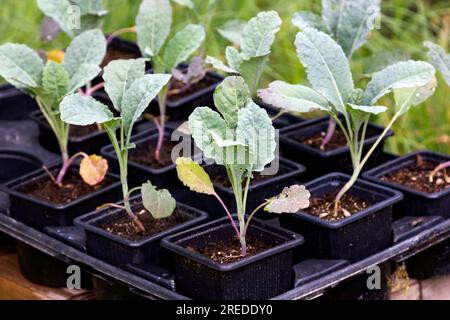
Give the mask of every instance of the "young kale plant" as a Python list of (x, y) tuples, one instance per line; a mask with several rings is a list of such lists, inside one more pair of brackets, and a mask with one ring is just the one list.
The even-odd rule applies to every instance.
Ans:
[[(201, 25), (189, 24), (175, 34), (168, 40), (172, 25), (172, 9), (169, 0), (144, 0), (141, 5), (136, 20), (138, 44), (143, 55), (151, 60), (153, 67), (154, 73), (163, 73), (172, 72), (182, 62), (186, 61), (201, 45), (205, 38), (205, 33), (204, 29)], [(155, 122), (158, 128), (159, 136), (155, 153), (156, 160), (160, 160), (160, 151), (163, 144), (166, 113), (166, 105), (171, 83), (170, 81), (158, 94), (159, 111), (160, 111), (159, 122), (156, 118)]]
[[(137, 188), (129, 189), (127, 180), (128, 156), (129, 150), (136, 147), (131, 141), (132, 132), (135, 123), (150, 103), (170, 80), (171, 75), (165, 74), (145, 74), (145, 59), (131, 59), (129, 60), (118, 60), (110, 62), (105, 68), (104, 72), (105, 88), (116, 110), (120, 113), (120, 117), (115, 117), (108, 107), (91, 97), (80, 94), (73, 94), (66, 97), (61, 104), (61, 118), (67, 123), (83, 126), (95, 124), (101, 124), (108, 134), (118, 158), (124, 202), (124, 209), (140, 232), (144, 232), (145, 228), (133, 211), (130, 202), (130, 197), (133, 192), (141, 191), (144, 206), (152, 215), (156, 219), (166, 218), (172, 214), (175, 208), (175, 201), (167, 190), (158, 190), (149, 182)], [(119, 133), (117, 138), (116, 129)]]
[(85, 31), (102, 27), (103, 18), (108, 12), (102, 7), (102, 0), (37, 0), (38, 6), (45, 16), (41, 29), (41, 37), (43, 41), (50, 41), (56, 37), (61, 30), (72, 38)]
[(0, 75), (17, 88), (34, 97), (42, 113), (56, 136), (62, 157), (63, 164), (55, 182), (61, 187), (65, 175), (70, 166), (77, 157), (83, 156), (84, 160), (81, 167), (82, 172), (88, 167), (94, 168), (98, 167), (102, 173), (92, 181), (84, 177), (86, 183), (94, 185), (102, 181), (107, 169), (107, 161), (97, 156), (89, 156), (83, 153), (79, 153), (69, 158), (68, 149), (69, 125), (63, 122), (60, 117), (60, 104), (65, 96), (74, 93), (99, 74), (101, 70), (99, 66), (102, 61), (106, 51), (106, 40), (100, 30), (90, 30), (82, 33), (73, 39), (66, 52), (61, 63), (49, 60), (45, 65), (37, 53), (25, 45), (8, 43), (0, 46)]
[(252, 101), (248, 87), (243, 78), (239, 77), (228, 77), (216, 89), (214, 96), (215, 105), (219, 112), (214, 111), (207, 107), (200, 107), (194, 110), (189, 119), (189, 127), (196, 144), (203, 152), (206, 158), (215, 160), (216, 164), (224, 166), (233, 189), (236, 202), (239, 226), (236, 225), (230, 212), (215, 191), (208, 175), (199, 164), (187, 158), (178, 158), (177, 163), (177, 170), (180, 180), (193, 191), (215, 196), (224, 208), (236, 233), (241, 245), (242, 256), (246, 256), (246, 236), (249, 223), (253, 217), (261, 208), (265, 207), (267, 211), (279, 213), (286, 212), (295, 212), (309, 205), (309, 194), (303, 187), (293, 186), (285, 190), (279, 197), (268, 200), (252, 212), (248, 218), (245, 217), (247, 200), (250, 183), (254, 172), (262, 172), (267, 164), (271, 163), (275, 157), (274, 152), (276, 147), (275, 136), (275, 131), (270, 118), (265, 110), (261, 108)]
[[(438, 45), (428, 41), (423, 44), (428, 50), (428, 56), (432, 64), (441, 72), (444, 79), (448, 86), (450, 87), (450, 54), (446, 53), (444, 49)], [(442, 171), (446, 172), (445, 170), (450, 167), (450, 162), (446, 162), (439, 165), (433, 171), (430, 175), (429, 179), (432, 183), (435, 177), (438, 173)], [(450, 183), (450, 178), (445, 175), (447, 182)]]
[(282, 22), (277, 12), (273, 11), (259, 13), (246, 24), (242, 33), (240, 41), (240, 51), (234, 47), (228, 46), (225, 53), (228, 66), (218, 59), (211, 57), (206, 57), (206, 63), (213, 65), (214, 68), (229, 74), (240, 74), (250, 86), (251, 94), (255, 96), (259, 84), (265, 67), (268, 61), (272, 45), (275, 39), (276, 34), (280, 29)]
[[(430, 97), (434, 92), (437, 84), (434, 67), (428, 63), (421, 61), (410, 61), (396, 63), (376, 73), (368, 84), (366, 90), (355, 88), (347, 59), (343, 50), (328, 34), (309, 28), (298, 34), (295, 43), (299, 57), (306, 69), (308, 78), (312, 88), (300, 85), (293, 85), (278, 81), (271, 83), (268, 88), (259, 91), (259, 96), (267, 103), (286, 110), (303, 113), (318, 109), (326, 112), (334, 119), (345, 135), (350, 152), (354, 171), (350, 180), (340, 191), (336, 196), (334, 210), (335, 215), (341, 209), (346, 212), (340, 205), (341, 199), (352, 187), (372, 154), (396, 121), (412, 107), (420, 104)], [(363, 156), (364, 143), (370, 116), (385, 112), (388, 108), (375, 105), (381, 98), (391, 92), (394, 93), (396, 104), (393, 117), (383, 132), (368, 152)], [(340, 121), (339, 114), (343, 115), (344, 121)]]
[[(341, 46), (347, 58), (350, 60), (356, 50), (363, 46), (375, 24), (375, 19), (380, 15), (380, 4), (381, 0), (362, 0), (346, 1), (324, 0), (322, 3), (322, 17), (308, 11), (302, 11), (295, 13), (292, 19), (292, 23), (302, 31), (310, 27), (328, 34)], [(331, 117), (327, 132), (321, 144), (320, 149), (324, 150), (333, 137), (336, 127), (336, 121)]]

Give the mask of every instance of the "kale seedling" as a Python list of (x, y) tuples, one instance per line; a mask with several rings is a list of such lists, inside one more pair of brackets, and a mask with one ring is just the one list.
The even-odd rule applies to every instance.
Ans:
[(215, 196), (224, 208), (240, 241), (242, 256), (246, 256), (246, 237), (248, 226), (252, 218), (261, 208), (265, 207), (267, 211), (279, 213), (286, 212), (295, 212), (309, 205), (309, 194), (303, 187), (295, 186), (285, 190), (279, 197), (268, 200), (250, 214), (246, 220), (246, 206), (250, 182), (254, 172), (262, 172), (267, 164), (273, 161), (275, 157), (274, 152), (276, 147), (275, 132), (272, 122), (266, 111), (254, 103), (251, 99), (249, 88), (242, 77), (228, 77), (216, 89), (214, 96), (215, 105), (219, 112), (214, 111), (207, 107), (196, 108), (189, 119), (189, 127), (196, 144), (203, 152), (206, 158), (213, 159), (217, 164), (225, 167), (235, 196), (239, 226), (236, 225), (227, 207), (216, 193), (208, 175), (199, 164), (187, 158), (178, 158), (177, 163), (177, 170), (180, 180), (193, 191)]
[[(141, 191), (144, 206), (152, 215), (156, 219), (166, 218), (172, 214), (175, 208), (175, 201), (167, 190), (158, 190), (149, 182), (137, 188), (129, 189), (127, 180), (128, 160), (128, 152), (136, 146), (131, 142), (131, 138), (134, 124), (150, 103), (170, 80), (171, 75), (165, 74), (145, 74), (145, 59), (131, 59), (129, 60), (117, 60), (109, 63), (104, 70), (105, 89), (114, 105), (115, 110), (120, 113), (120, 117), (115, 117), (108, 107), (91, 97), (80, 94), (73, 94), (65, 97), (61, 105), (61, 119), (67, 123), (83, 126), (95, 124), (101, 124), (107, 132), (118, 158), (124, 202), (124, 209), (130, 217), (139, 231), (144, 232), (144, 227), (132, 210), (130, 203), (130, 195), (136, 191)], [(118, 128), (119, 137), (115, 136)]]
[[(412, 107), (420, 104), (430, 97), (434, 92), (437, 84), (434, 67), (428, 63), (421, 61), (409, 61), (396, 63), (376, 73), (368, 84), (365, 90), (355, 88), (347, 59), (343, 50), (328, 34), (309, 28), (297, 35), (295, 43), (300, 60), (306, 68), (308, 79), (313, 88), (300, 85), (293, 85), (278, 81), (271, 83), (268, 88), (259, 91), (259, 96), (267, 103), (286, 110), (296, 112), (308, 112), (318, 109), (328, 113), (337, 123), (345, 135), (350, 152), (354, 171), (350, 180), (340, 191), (336, 196), (334, 214), (341, 209), (345, 212), (345, 208), (341, 208), (340, 201), (355, 183), (367, 161), (396, 121)], [(384, 131), (364, 157), (363, 152), (368, 123), (371, 115), (385, 112), (388, 108), (375, 105), (381, 98), (393, 90), (396, 103), (394, 115)], [(339, 118), (339, 114), (344, 116), (344, 124)]]
[(250, 86), (252, 96), (256, 95), (256, 91), (260, 82), (264, 69), (267, 63), (273, 42), (277, 33), (280, 29), (282, 22), (277, 12), (273, 11), (259, 13), (246, 24), (243, 30), (240, 41), (240, 52), (234, 47), (227, 47), (225, 53), (228, 66), (218, 59), (211, 57), (206, 57), (206, 63), (211, 64), (218, 70), (231, 74), (240, 74)]
[(108, 12), (102, 7), (102, 0), (37, 0), (38, 8), (44, 13), (46, 17), (43, 22), (41, 29), (41, 37), (43, 41), (50, 41), (56, 37), (61, 30), (72, 38), (85, 31), (98, 28), (101, 28), (103, 18)]
[[(431, 42), (427, 41), (428, 42), (423, 43), (428, 50), (428, 56), (432, 64), (441, 72), (444, 79), (450, 88), (450, 54), (446, 53), (443, 48)], [(447, 163), (443, 163), (436, 167), (430, 175), (430, 182), (434, 182), (434, 177), (440, 172), (450, 167), (450, 162), (445, 162)], [(446, 179), (450, 182), (450, 177), (449, 179), (446, 175)]]
[[(380, 12), (380, 4), (381, 0), (360, 0), (346, 1), (324, 0), (322, 3), (322, 17), (308, 11), (302, 11), (295, 13), (292, 19), (292, 23), (301, 30), (312, 28), (326, 33), (332, 37), (342, 48), (347, 58), (350, 60), (356, 50), (360, 48), (366, 41), (371, 31), (375, 25), (375, 20), (378, 16)], [(333, 137), (336, 127), (336, 121), (331, 118), (329, 124), (327, 132), (319, 149), (323, 150)]]
[(96, 156), (90, 157), (83, 153), (79, 153), (69, 158), (68, 150), (69, 126), (60, 119), (60, 103), (65, 96), (74, 93), (99, 74), (101, 70), (99, 66), (102, 61), (106, 51), (106, 40), (100, 30), (90, 30), (82, 33), (73, 39), (66, 52), (61, 63), (49, 60), (45, 65), (37, 53), (25, 45), (8, 43), (0, 46), (0, 74), (7, 81), (17, 88), (34, 97), (40, 109), (54, 133), (58, 141), (63, 163), (62, 167), (56, 179), (56, 183), (61, 187), (65, 174), (76, 157), (83, 156), (85, 165), (81, 165), (81, 171), (87, 165), (97, 167), (103, 173), (95, 180), (86, 183), (95, 184), (100, 183), (106, 173), (107, 165), (104, 160)]

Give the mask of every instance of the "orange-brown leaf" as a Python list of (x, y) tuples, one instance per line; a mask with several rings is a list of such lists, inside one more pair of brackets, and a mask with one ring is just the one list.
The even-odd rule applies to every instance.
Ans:
[(101, 156), (95, 155), (91, 155), (88, 157), (84, 157), (80, 164), (80, 175), (84, 181), (86, 183), (91, 186), (94, 186), (102, 182), (104, 179), (108, 170), (108, 164), (107, 160), (102, 158)]
[(63, 61), (64, 57), (64, 52), (60, 50), (52, 50), (48, 52), (47, 53), (47, 59), (48, 61), (52, 61), (57, 63), (61, 63)]

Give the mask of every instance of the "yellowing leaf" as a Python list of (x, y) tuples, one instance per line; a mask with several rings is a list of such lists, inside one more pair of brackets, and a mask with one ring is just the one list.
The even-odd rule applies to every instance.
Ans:
[(103, 181), (108, 170), (108, 164), (107, 160), (102, 158), (101, 156), (95, 155), (91, 155), (83, 158), (80, 164), (80, 172), (79, 170), (80, 175), (84, 181), (86, 183), (91, 186), (95, 186)]
[(209, 176), (201, 166), (190, 158), (178, 158), (176, 162), (177, 168), (176, 166), (178, 176), (185, 186), (189, 187), (191, 191), (211, 195), (215, 194), (214, 188)]
[(63, 61), (64, 57), (64, 52), (60, 50), (52, 50), (48, 52), (47, 53), (47, 59), (48, 61), (52, 61), (57, 63), (61, 63)]
[(292, 186), (284, 189), (281, 194), (274, 198), (270, 200), (268, 205), (265, 207), (265, 211), (281, 214), (282, 213), (295, 213), (302, 209), (309, 207), (310, 203), (309, 201), (310, 197), (309, 191), (303, 186), (297, 185)]

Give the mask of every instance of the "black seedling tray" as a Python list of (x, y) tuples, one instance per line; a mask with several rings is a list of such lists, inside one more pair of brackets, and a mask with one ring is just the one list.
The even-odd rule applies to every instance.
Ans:
[[(116, 282), (125, 286), (133, 293), (152, 299), (190, 299), (173, 291), (176, 286), (172, 272), (159, 266), (149, 265), (139, 266), (129, 265), (122, 269), (118, 268), (94, 258), (86, 254), (83, 234), (77, 227), (47, 228), (45, 232), (40, 232), (21, 223), (4, 214), (0, 213), (0, 230), (16, 239), (45, 253), (69, 265), (78, 265), (85, 271), (110, 282)], [(370, 257), (352, 264), (341, 260), (336, 261), (328, 260), (303, 260), (294, 266), (295, 282), (298, 286), (283, 294), (273, 298), (277, 300), (310, 299), (320, 296), (344, 281), (365, 273), (367, 268), (387, 262), (400, 262), (450, 238), (450, 219), (445, 220), (440, 217), (406, 217), (394, 223), (394, 242), (391, 247)]]

